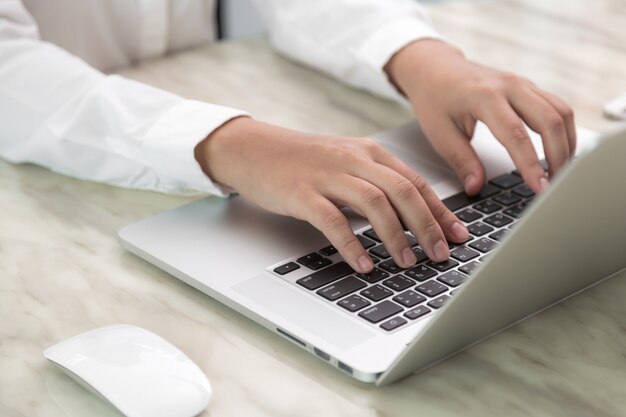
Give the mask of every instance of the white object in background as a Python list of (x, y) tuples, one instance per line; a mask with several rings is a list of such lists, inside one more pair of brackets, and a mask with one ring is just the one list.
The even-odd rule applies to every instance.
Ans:
[(616, 120), (626, 120), (626, 93), (607, 102), (604, 107), (604, 113), (606, 117)]
[(205, 409), (209, 402), (212, 391), (209, 381), (197, 365), (190, 360), (184, 353), (157, 335), (139, 327), (128, 325), (112, 325), (93, 330), (73, 337), (44, 350), (44, 356), (57, 365), (78, 382), (110, 403), (127, 417), (190, 417), (195, 416)]

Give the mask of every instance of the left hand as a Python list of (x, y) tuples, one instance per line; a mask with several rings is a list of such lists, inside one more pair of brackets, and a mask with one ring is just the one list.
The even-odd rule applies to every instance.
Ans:
[(576, 133), (572, 109), (556, 96), (541, 89), (527, 79), (468, 61), (459, 50), (439, 40), (419, 40), (408, 45), (393, 56), (385, 68), (392, 81), (410, 100), (422, 129), (436, 150), (449, 164), (463, 183), (466, 193), (470, 195), (478, 193), (485, 183), (485, 173), (484, 168), (470, 142), (477, 120), (484, 122), (508, 151), (527, 184), (536, 193), (542, 192), (548, 185), (548, 180), (532, 145), (526, 126), (540, 134), (549, 166), (549, 173), (551, 177), (574, 155), (576, 144)]

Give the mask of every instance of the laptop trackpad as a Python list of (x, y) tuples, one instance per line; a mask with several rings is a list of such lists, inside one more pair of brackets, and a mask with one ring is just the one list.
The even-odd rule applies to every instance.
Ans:
[(265, 275), (259, 275), (233, 286), (232, 289), (245, 296), (260, 307), (268, 310), (308, 332), (313, 334), (342, 349), (348, 349), (376, 336), (374, 332), (360, 326), (348, 318), (339, 310), (335, 311), (316, 302), (303, 292), (287, 283)]

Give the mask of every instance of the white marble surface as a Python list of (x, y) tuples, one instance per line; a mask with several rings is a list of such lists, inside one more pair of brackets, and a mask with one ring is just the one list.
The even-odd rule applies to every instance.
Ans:
[[(360, 384), (264, 329), (123, 250), (117, 242), (116, 231), (125, 224), (190, 201), (184, 198), (116, 188), (70, 179), (31, 165), (13, 166), (0, 161), (0, 416), (117, 416), (114, 411), (43, 360), (42, 350), (59, 340), (96, 327), (114, 323), (130, 323), (150, 329), (174, 343), (199, 364), (212, 381), (215, 395), (205, 416), (485, 416), (613, 416), (626, 415), (626, 273), (545, 312), (421, 374), (382, 389)], [(470, 56), (487, 63), (521, 72), (571, 101), (582, 125), (604, 131), (618, 126), (601, 118), (602, 102), (626, 89), (626, 4), (621, 0), (591, 2), (583, 0), (522, 1), (486, 0), (467, 2), (456, 1), (431, 6), (435, 23), (450, 39), (462, 45)], [(193, 97), (244, 108), (262, 119), (302, 129), (343, 134), (363, 135), (410, 120), (409, 110), (350, 89), (274, 54), (262, 38), (203, 48), (122, 71), (126, 75)]]

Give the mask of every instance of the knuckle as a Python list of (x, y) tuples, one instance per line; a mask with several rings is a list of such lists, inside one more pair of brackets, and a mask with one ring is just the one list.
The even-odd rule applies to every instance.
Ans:
[(453, 213), (448, 210), (448, 208), (442, 203), (437, 203), (431, 209), (431, 211), (435, 219), (443, 219)]
[(526, 79), (519, 76), (514, 73), (506, 71), (501, 74), (501, 79), (506, 85), (514, 87), (528, 85)]
[(382, 152), (383, 152), (383, 147), (373, 139), (368, 137), (362, 139), (362, 143), (365, 149), (372, 155), (376, 155)]
[(373, 186), (370, 186), (365, 188), (362, 192), (362, 197), (366, 204), (373, 207), (381, 207), (386, 201), (386, 196), (383, 191)]
[(440, 233), (440, 229), (439, 225), (435, 220), (434, 218), (431, 218), (423, 225), (422, 229), (424, 234), (429, 236), (433, 236), (437, 235), (437, 237)]
[(399, 248), (400, 249), (406, 246), (408, 242), (406, 235), (403, 229), (401, 228), (397, 228), (399, 229), (394, 230), (393, 234), (390, 237), (391, 247)]
[(554, 112), (547, 115), (545, 121), (547, 129), (551, 131), (560, 130), (564, 128), (564, 121), (562, 117), (558, 113)]
[(528, 133), (523, 123), (521, 122), (516, 122), (511, 124), (509, 128), (509, 140), (513, 145), (517, 145), (526, 143), (529, 139)]
[(417, 191), (415, 187), (411, 182), (404, 178), (400, 178), (397, 182), (394, 188), (394, 191), (398, 198), (402, 200), (408, 200), (413, 199), (416, 195)]
[(336, 246), (338, 250), (344, 253), (354, 253), (361, 250), (362, 247), (360, 243), (354, 235), (348, 235), (339, 242)]
[(571, 107), (567, 106), (566, 105), (562, 111), (562, 113), (563, 117), (567, 120), (573, 120), (574, 116), (574, 111)]
[(322, 215), (322, 224), (330, 231), (336, 231), (340, 230), (345, 227), (347, 221), (344, 215), (338, 210), (326, 210)]
[(480, 82), (476, 85), (475, 89), (477, 94), (484, 100), (489, 101), (496, 101), (502, 94), (501, 86), (497, 83), (491, 81), (489, 82)]
[(416, 176), (413, 180), (412, 182), (415, 187), (418, 191), (422, 195), (428, 192), (429, 188), (428, 184), (425, 179), (424, 179), (420, 176), (416, 174)]

